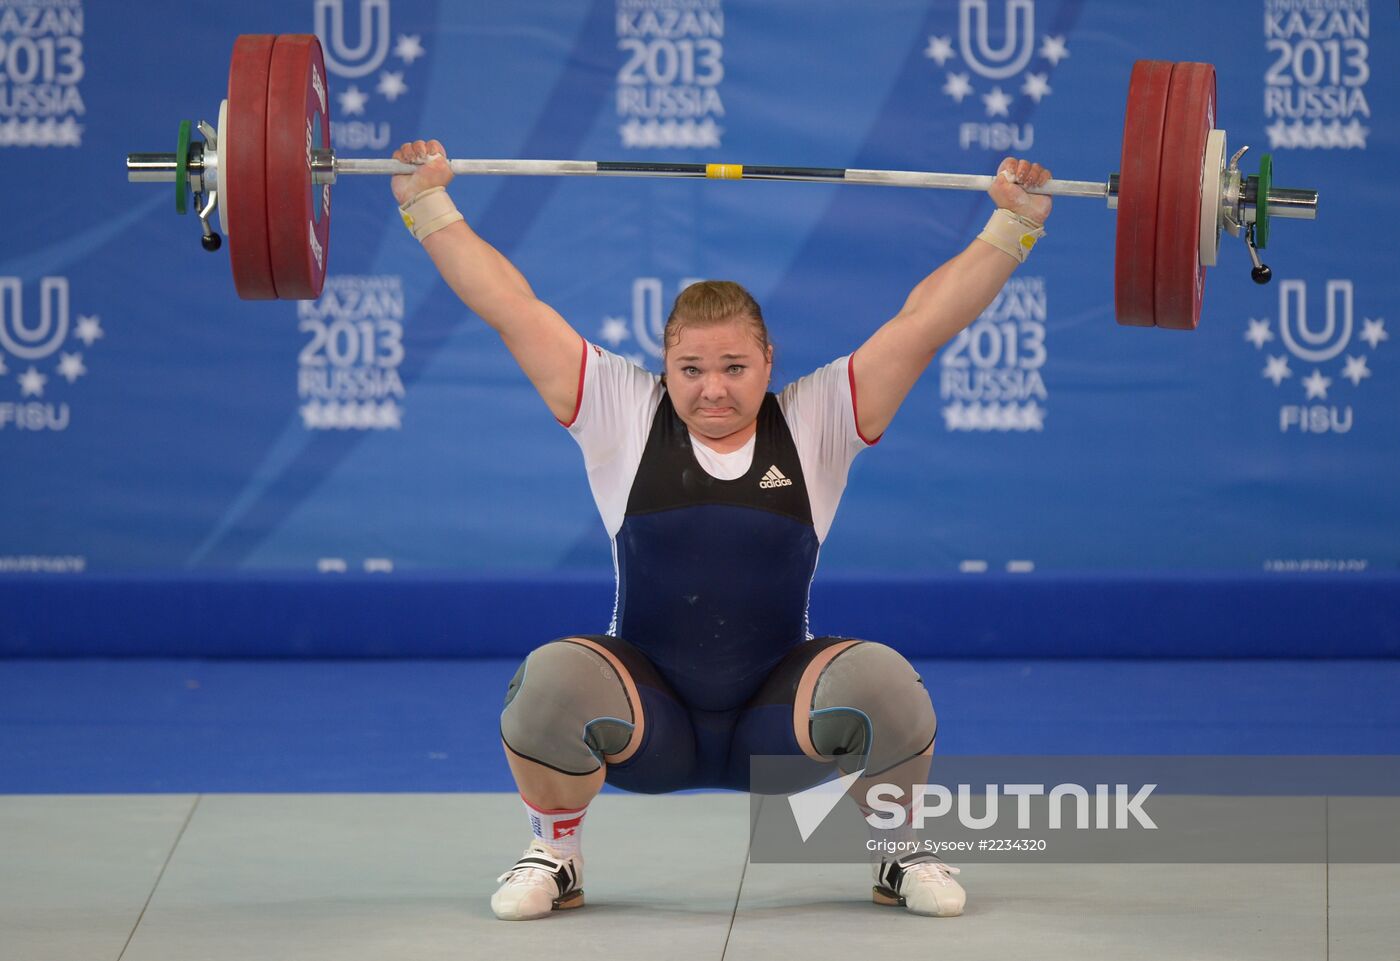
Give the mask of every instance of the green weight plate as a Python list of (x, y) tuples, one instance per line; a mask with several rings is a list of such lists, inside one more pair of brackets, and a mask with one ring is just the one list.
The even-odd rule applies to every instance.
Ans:
[(188, 164), (192, 125), (190, 121), (185, 120), (180, 123), (177, 143), (176, 158), (175, 200), (177, 213), (183, 215), (187, 210), (188, 182)]
[(1264, 249), (1267, 245), (1269, 234), (1268, 196), (1272, 182), (1272, 155), (1266, 152), (1260, 158), (1257, 182), (1257, 194), (1255, 212), (1255, 244), (1257, 249)]

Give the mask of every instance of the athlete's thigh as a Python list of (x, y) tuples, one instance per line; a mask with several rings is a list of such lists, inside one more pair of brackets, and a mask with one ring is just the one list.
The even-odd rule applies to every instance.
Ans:
[(604, 653), (628, 679), (636, 693), (638, 714), (642, 719), (640, 736), (628, 744), (628, 751), (608, 760), (606, 782), (614, 786), (639, 793), (666, 793), (692, 786), (696, 763), (695, 736), (685, 707), (646, 656), (634, 646), (619, 638), (606, 635), (583, 635), (579, 638)]
[[(769, 674), (755, 695), (739, 713), (731, 741), (728, 769), (728, 785), (737, 789), (777, 793), (800, 789), (820, 781), (832, 768), (831, 762), (817, 754), (810, 744), (809, 719), (813, 688), (822, 668), (838, 654), (859, 641), (840, 637), (821, 637), (806, 641), (794, 647)], [(786, 760), (769, 764), (771, 776), (756, 782), (751, 780), (751, 759), (756, 756), (782, 757)]]

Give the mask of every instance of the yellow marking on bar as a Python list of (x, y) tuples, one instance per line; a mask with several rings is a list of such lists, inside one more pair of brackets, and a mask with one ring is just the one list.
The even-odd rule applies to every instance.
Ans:
[(743, 166), (738, 164), (712, 164), (706, 164), (706, 177), (710, 179), (743, 179)]

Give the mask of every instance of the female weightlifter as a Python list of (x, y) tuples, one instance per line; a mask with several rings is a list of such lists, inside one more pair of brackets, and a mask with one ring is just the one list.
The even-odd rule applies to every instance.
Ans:
[[(806, 756), (821, 779), (832, 767), (861, 772), (854, 795), (879, 782), (909, 785), (926, 782), (936, 734), (936, 712), (917, 672), (894, 648), (877, 642), (810, 634), (807, 616), (810, 583), (855, 455), (878, 442), (910, 389), (941, 347), (980, 315), (1042, 234), (1052, 199), (1025, 192), (1051, 176), (1040, 165), (1008, 157), (989, 192), (998, 207), (977, 239), (915, 286), (900, 311), (853, 352), (771, 393), (772, 347), (759, 306), (741, 286), (727, 281), (703, 281), (681, 292), (667, 321), (660, 378), (587, 341), (534, 292), (515, 266), (468, 226), (444, 190), (453, 178), (439, 140), (404, 143), (394, 156), (418, 168), (390, 183), (404, 220), (460, 299), (496, 331), (553, 414), (580, 446), (596, 504), (612, 542), (618, 589), (612, 622), (605, 634), (582, 634), (546, 643), (529, 654), (507, 688), (500, 734), (534, 837), (490, 901), (498, 918), (524, 921), (583, 904), (581, 838), (586, 809), (605, 783), (646, 794), (707, 787), (748, 790), (751, 755)], [(927, 916), (957, 916), (966, 899), (952, 868), (928, 852), (874, 862), (874, 900)], [(913, 835), (871, 828), (886, 840)]]

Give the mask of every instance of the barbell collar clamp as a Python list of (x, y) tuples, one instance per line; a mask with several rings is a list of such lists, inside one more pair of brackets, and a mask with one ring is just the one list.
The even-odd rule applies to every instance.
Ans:
[(332, 185), (336, 183), (338, 171), (336, 159), (332, 148), (316, 148), (311, 151), (311, 169), (313, 185)]
[(200, 163), (197, 180), (192, 174), (191, 181), (192, 189), (197, 192), (216, 192), (218, 180), (218, 171), (219, 155), (217, 134), (213, 127), (204, 120), (200, 120), (196, 126), (204, 138), (204, 142), (200, 148)]
[(1271, 267), (1262, 263), (1256, 248), (1255, 233), (1255, 224), (1251, 222), (1246, 228), (1244, 240), (1253, 266), (1251, 270), (1251, 279), (1256, 283), (1262, 285), (1270, 282), (1272, 275)]

